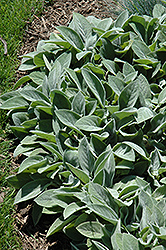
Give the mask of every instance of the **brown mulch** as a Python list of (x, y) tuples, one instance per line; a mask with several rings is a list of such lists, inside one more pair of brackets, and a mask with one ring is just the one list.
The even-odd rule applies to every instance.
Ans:
[(115, 9), (115, 4), (109, 0), (109, 8), (104, 0), (80, 0), (82, 1), (74, 0), (54, 0), (52, 6), (45, 7), (45, 9), (41, 17), (34, 15), (34, 19), (32, 23), (28, 24), (25, 30), (25, 33), (23, 41), (24, 45), (21, 49), (19, 54), (22, 55), (32, 51), (36, 50), (36, 47), (39, 40), (44, 40), (48, 39), (51, 33), (56, 31), (56, 27), (60, 25), (68, 25), (72, 19), (73, 12), (76, 12), (86, 16), (92, 15), (98, 18), (102, 19), (110, 16), (113, 18), (115, 17), (113, 12)]
[[(37, 44), (39, 40), (43, 40), (48, 39), (51, 33), (56, 31), (56, 26), (63, 25), (68, 25), (72, 18), (72, 13), (77, 12), (85, 16), (93, 15), (98, 18), (115, 17), (114, 12), (115, 8), (116, 8), (112, 1), (109, 1), (109, 8), (104, 0), (83, 0), (79, 1), (75, 0), (53, 0), (51, 6), (49, 5), (45, 7), (43, 12), (40, 17), (34, 15), (34, 19), (31, 23), (27, 23), (23, 40), (23, 45), (18, 55), (23, 55), (36, 50)], [(69, 239), (62, 233), (57, 233), (46, 240), (46, 233), (49, 227), (55, 219), (55, 217), (51, 215), (42, 215), (42, 216), (37, 226), (34, 226), (31, 215), (32, 209), (32, 203), (24, 203), (18, 206), (17, 205), (16, 216), (16, 225), (19, 236), (21, 238), (22, 244), (23, 249), (28, 250), (66, 250), (70, 250)], [(17, 72), (17, 79), (18, 79), (25, 74), (21, 72)], [(15, 164), (17, 165), (17, 161)]]

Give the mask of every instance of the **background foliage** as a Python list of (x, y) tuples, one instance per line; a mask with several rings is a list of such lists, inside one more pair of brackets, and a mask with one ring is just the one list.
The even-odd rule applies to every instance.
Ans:
[[(110, 10), (112, 9), (111, 6), (114, 6), (115, 3), (115, 10), (116, 14), (121, 12), (121, 10), (125, 10), (126, 9), (128, 10), (130, 14), (132, 14), (136, 13), (140, 15), (148, 15), (153, 16), (152, 11), (153, 13), (153, 9), (156, 3), (157, 4), (161, 4), (165, 6), (166, 6), (166, 1), (162, 0), (147, 0), (115, 0), (113, 1), (107, 0), (104, 1), (110, 6)], [(116, 7), (118, 6), (119, 8)]]

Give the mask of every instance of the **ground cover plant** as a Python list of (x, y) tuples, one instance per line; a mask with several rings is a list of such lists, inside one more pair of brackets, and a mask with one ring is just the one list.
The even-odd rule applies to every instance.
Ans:
[(77, 13), (73, 13), (73, 20), (68, 27), (61, 26), (56, 28), (60, 34), (52, 33), (49, 40), (38, 42), (37, 51), (25, 55), (19, 69), (29, 71), (29, 74), (19, 79), (12, 91), (1, 96), (1, 109), (9, 110), (8, 114), (13, 123), (10, 128), (16, 136), (20, 139), (20, 143), (15, 150), (14, 156), (22, 154), (26, 157), (21, 164), (16, 175), (8, 177), (8, 182), (18, 190), (15, 200), (15, 204), (29, 200), (33, 200), (34, 204), (32, 216), (34, 224), (38, 223), (42, 214), (51, 214), (58, 216), (47, 232), (47, 237), (61, 230), (71, 239), (71, 249), (107, 250), (112, 249), (152, 249), (156, 250), (165, 249), (166, 245), (166, 199), (165, 195), (166, 187), (166, 164), (165, 135), (166, 117), (165, 113), (166, 89), (166, 65), (165, 58), (166, 52), (165, 43), (166, 31), (165, 27), (166, 9), (160, 5), (155, 5), (153, 12), (153, 17), (147, 16), (129, 15), (127, 11), (122, 12), (120, 16), (114, 21), (110, 18), (100, 20), (91, 16), (86, 18)]

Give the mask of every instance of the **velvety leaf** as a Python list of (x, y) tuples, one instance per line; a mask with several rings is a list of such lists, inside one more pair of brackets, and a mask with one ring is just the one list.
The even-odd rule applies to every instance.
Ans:
[(94, 241), (92, 241), (95, 246), (96, 246), (98, 250), (109, 250), (109, 248), (108, 248), (104, 245), (99, 242), (92, 240)]
[(29, 145), (23, 145), (19, 144), (14, 151), (13, 156), (16, 157), (21, 154), (25, 154), (24, 153), (32, 150), (36, 147), (35, 146)]
[(59, 62), (61, 66), (62, 71), (63, 73), (65, 69), (70, 67), (72, 56), (71, 52), (63, 52), (55, 61), (53, 65), (53, 70), (57, 65), (57, 61)]
[(75, 215), (73, 215), (70, 217), (66, 220), (65, 220), (61, 217), (57, 218), (53, 224), (52, 224), (47, 233), (47, 237), (53, 234), (62, 230), (64, 226), (65, 226), (72, 221), (78, 217)]
[(35, 199), (35, 202), (39, 205), (43, 207), (49, 208), (57, 206), (59, 206), (63, 208), (65, 208), (67, 205), (67, 201), (66, 203), (64, 199), (60, 199), (55, 192), (55, 195), (53, 190), (48, 190), (44, 192)]
[(92, 73), (87, 70), (83, 69), (82, 72), (84, 78), (88, 86), (92, 92), (96, 97), (103, 108), (105, 105), (105, 94), (106, 96), (105, 90), (102, 83), (101, 82), (98, 78), (97, 76), (96, 76)]
[(123, 200), (125, 200), (125, 199), (130, 197), (131, 200), (131, 197), (135, 195), (135, 194), (138, 190), (138, 186), (136, 185), (130, 185), (132, 186), (128, 186), (123, 189), (122, 190), (119, 194), (119, 198)]
[(63, 161), (66, 165), (68, 163), (75, 167), (78, 167), (79, 166), (78, 151), (79, 150), (65, 150), (64, 154), (63, 155)]
[(25, 83), (31, 79), (29, 76), (30, 75), (27, 75), (22, 77), (15, 83), (14, 88), (15, 89), (19, 88), (21, 85)]
[(104, 186), (111, 186), (112, 184), (113, 179), (115, 172), (115, 162), (114, 158), (113, 153), (110, 147), (108, 149), (99, 156), (95, 163), (95, 175), (97, 175), (99, 171), (104, 170), (105, 172), (105, 177)]
[(43, 54), (43, 59), (47, 69), (50, 71), (51, 71), (52, 67), (46, 56)]
[(121, 143), (117, 143), (114, 147), (113, 149), (113, 153), (120, 158), (130, 161), (135, 161), (135, 154), (133, 149), (129, 146), (125, 144)]
[(97, 100), (93, 101), (89, 101), (85, 106), (86, 115), (90, 115), (89, 116), (93, 114), (96, 109), (97, 105)]
[(66, 95), (62, 91), (58, 90), (53, 90), (52, 92), (51, 90), (50, 96), (52, 104), (56, 106), (59, 109), (71, 109), (71, 104)]
[(119, 28), (123, 27), (124, 22), (125, 23), (129, 16), (129, 14), (127, 10), (126, 10), (122, 12), (118, 17), (115, 23), (115, 27), (121, 27)]
[(156, 4), (154, 7), (153, 12), (153, 17), (158, 18), (162, 16), (165, 12), (166, 10), (164, 6), (160, 4)]
[(103, 141), (108, 138), (109, 134), (108, 132), (103, 132), (102, 134), (92, 133), (91, 132), (91, 136), (95, 136), (93, 137), (100, 139), (98, 140)]
[(43, 72), (37, 71), (38, 72), (33, 71), (35, 72), (32, 72), (29, 74), (29, 78), (35, 83), (39, 85), (42, 84), (45, 76), (45, 73)]
[(62, 159), (62, 156), (59, 152), (57, 145), (53, 142), (40, 142), (41, 145), (48, 150), (54, 155), (57, 155), (59, 159)]
[(45, 139), (51, 142), (56, 142), (55, 137), (56, 136), (52, 133), (47, 133), (42, 131), (34, 130), (29, 131), (33, 134), (37, 135), (37, 137)]
[(78, 89), (78, 90), (82, 90), (82, 84), (81, 84), (79, 79), (75, 71), (71, 69), (67, 68), (69, 69), (66, 69), (66, 71), (71, 78), (74, 82), (76, 85)]
[(83, 171), (78, 168), (75, 167), (68, 163), (66, 163), (68, 167), (72, 172), (73, 174), (77, 176), (80, 180), (81, 181), (84, 183), (88, 183), (89, 181), (89, 176)]
[(36, 53), (33, 57), (33, 63), (38, 67), (46, 66), (45, 65), (45, 63), (43, 58), (44, 54), (43, 52), (38, 52), (40, 53)]
[(144, 150), (138, 145), (132, 142), (126, 141), (123, 142), (123, 143), (134, 149), (136, 152), (145, 158), (146, 158), (146, 155)]
[(21, 202), (29, 200), (37, 196), (38, 195), (50, 184), (48, 179), (42, 179), (38, 180), (35, 180), (27, 183), (20, 189), (15, 197), (14, 205), (15, 204), (17, 204)]
[(66, 219), (74, 213), (87, 207), (86, 206), (82, 206), (84, 205), (80, 202), (76, 202), (78, 203), (74, 202), (72, 203), (71, 203), (65, 208), (63, 213), (64, 219)]
[(95, 158), (93, 154), (92, 153), (92, 149), (91, 151), (90, 146), (86, 137), (85, 137), (81, 140), (78, 150), (78, 156), (80, 165), (83, 171), (88, 174), (92, 173), (94, 166)]
[(63, 26), (59, 26), (58, 28), (57, 26), (57, 29), (70, 44), (78, 50), (78, 51), (83, 50), (84, 46), (82, 41), (79, 35), (72, 29), (68, 27)]
[(15, 112), (17, 113), (13, 113), (12, 116), (13, 121), (15, 126), (21, 126), (22, 123), (28, 120), (28, 116), (27, 112)]
[(102, 66), (98, 66), (91, 63), (87, 63), (83, 68), (83, 69), (87, 69), (88, 72), (93, 72), (96, 76), (103, 77), (104, 77), (105, 71), (100, 67)]
[(136, 115), (138, 113), (136, 108), (130, 107), (129, 108), (125, 108), (120, 111), (117, 111), (113, 113), (117, 118), (122, 119), (128, 117), (132, 115)]
[(109, 72), (113, 74), (114, 75), (116, 75), (117, 71), (117, 66), (115, 62), (110, 60), (103, 59), (102, 62)]
[(98, 24), (98, 28), (101, 29), (103, 29), (105, 31), (110, 29), (112, 22), (113, 24), (113, 20), (110, 16), (109, 18), (104, 18), (106, 19), (100, 20), (100, 22)]
[(154, 205), (154, 203), (152, 197), (149, 195), (151, 194), (149, 194), (143, 190), (142, 190), (140, 194), (139, 195), (139, 202), (142, 208), (146, 207), (146, 206), (150, 209), (152, 210)]
[(107, 110), (112, 114), (115, 112), (118, 112), (119, 108), (119, 105), (114, 105), (112, 106), (111, 104), (110, 106), (106, 106)]
[(85, 115), (85, 99), (82, 93), (80, 92), (78, 92), (75, 96), (72, 103), (72, 107), (73, 111), (81, 115), (81, 114), (84, 115)]
[(134, 81), (138, 74), (138, 71), (134, 71), (136, 72), (133, 72), (127, 75), (124, 79), (125, 82), (128, 83), (132, 81)]
[(76, 121), (75, 126), (82, 130), (91, 132), (100, 131), (104, 128), (100, 127), (101, 121), (101, 119), (97, 116), (92, 115), (90, 116), (85, 116)]
[(51, 189), (47, 190), (38, 196), (35, 200), (36, 203), (41, 206), (49, 208), (57, 206), (64, 208), (70, 203), (74, 201), (73, 199), (73, 195), (75, 194), (79, 194), (78, 189), (74, 188), (66, 187), (67, 188), (60, 187), (62, 188)]
[(146, 58), (151, 52), (151, 51), (148, 47), (143, 41), (135, 40), (132, 45), (132, 48), (134, 52), (138, 57), (138, 58), (143, 59), (141, 58)]
[(42, 100), (48, 102), (49, 105), (49, 99), (41, 92), (37, 90), (33, 89), (27, 90), (29, 89), (25, 90), (27, 89), (23, 90), (20, 92), (21, 96), (23, 96), (26, 100), (31, 101)]
[(136, 80), (134, 81), (139, 84), (140, 93), (142, 94), (145, 99), (150, 99), (151, 97), (151, 92), (149, 83), (147, 79), (144, 75), (140, 74)]
[(122, 239), (123, 249), (136, 250), (140, 250), (139, 243), (138, 239), (133, 236), (134, 235), (124, 233)]
[(84, 222), (78, 226), (77, 227), (76, 229), (83, 235), (87, 237), (87, 238), (96, 239), (101, 239), (104, 235), (103, 231), (103, 227), (101, 223), (94, 221), (87, 221), (89, 222)]
[(5, 109), (7, 110), (20, 108), (21, 109), (26, 109), (29, 105), (28, 101), (24, 99), (24, 98), (20, 96), (21, 97), (14, 97), (5, 101), (0, 107), (1, 109)]
[(164, 248), (161, 244), (160, 246), (153, 247), (152, 250), (164, 250)]
[(38, 121), (37, 118), (33, 118), (35, 119), (32, 119), (22, 122), (20, 125), (27, 129), (30, 129), (36, 126)]
[(153, 117), (154, 115), (155, 114), (151, 111), (152, 110), (146, 107), (140, 107), (137, 111), (137, 115), (136, 113), (135, 118), (138, 124), (143, 122)]
[(116, 76), (117, 77), (111, 76), (109, 74), (108, 79), (108, 83), (109, 85), (115, 93), (119, 96), (124, 88), (125, 86), (125, 82)]
[(24, 172), (35, 171), (37, 171), (35, 170), (41, 167), (46, 166), (47, 162), (47, 159), (45, 159), (41, 156), (38, 155), (38, 156), (29, 157), (24, 160), (21, 164), (19, 168), (18, 174), (19, 173)]
[(8, 100), (9, 99), (11, 99), (13, 97), (19, 97), (20, 95), (19, 90), (15, 90), (15, 91), (6, 92), (6, 93), (0, 96), (0, 102), (2, 103)]
[(154, 220), (157, 226), (161, 228), (161, 227), (165, 227), (165, 217), (163, 213), (161, 211), (157, 206), (154, 206), (153, 214), (154, 218)]
[(114, 210), (109, 207), (105, 206), (106, 205), (93, 204), (92, 205), (88, 205), (88, 208), (98, 215), (99, 216), (105, 220), (115, 225), (117, 224), (118, 220), (118, 216)]
[(126, 77), (127, 76), (130, 74), (135, 72), (135, 70), (133, 66), (127, 62), (125, 62), (123, 66), (123, 73)]
[(78, 13), (73, 13), (73, 22), (75, 30), (77, 31), (82, 38), (85, 44), (87, 42), (88, 38), (88, 36), (90, 36), (92, 32), (92, 27), (91, 25), (86, 18)]
[(80, 118), (80, 115), (75, 112), (69, 110), (63, 109), (55, 111), (56, 115), (61, 122), (65, 125), (72, 128), (76, 129), (77, 126), (76, 123)]
[[(48, 79), (48, 84), (47, 88), (51, 91), (52, 90), (59, 89), (61, 86), (62, 79), (61, 78), (62, 71), (62, 67), (59, 61), (57, 59), (56, 62), (54, 64), (54, 68), (51, 68), (53, 69), (49, 72)], [(42, 83), (44, 84), (44, 82)], [(44, 87), (44, 85), (42, 86)]]
[(166, 192), (166, 185), (163, 185), (157, 188), (156, 189), (153, 193), (153, 195), (152, 196), (157, 199), (160, 200), (164, 198), (165, 198), (166, 194), (165, 196)]
[(120, 94), (119, 99), (119, 105), (120, 109), (123, 109), (129, 107), (134, 107), (135, 104), (138, 98), (139, 94), (139, 88), (137, 83), (136, 82), (132, 82), (130, 83), (124, 88)]
[(155, 176), (156, 174), (158, 177), (158, 171), (160, 167), (160, 161), (159, 154), (156, 148), (152, 153), (151, 151), (150, 160), (151, 158), (151, 163), (149, 167), (149, 170), (151, 174)]
[(61, 165), (62, 167), (62, 162), (56, 162), (55, 164), (47, 165), (43, 167), (40, 167), (37, 172), (40, 174), (45, 172), (52, 171), (57, 171), (58, 172)]
[(160, 93), (158, 97), (158, 100), (159, 104), (164, 104), (166, 100), (166, 88), (164, 88)]
[(100, 205), (102, 204), (111, 207), (114, 211), (118, 212), (118, 208), (119, 209), (115, 201), (113, 196), (108, 192), (108, 190), (99, 184), (98, 183), (90, 182), (88, 188), (88, 193), (89, 191), (91, 201), (95, 204), (100, 204)]
[(111, 237), (111, 241), (113, 248), (114, 249), (118, 249), (119, 248), (119, 244), (117, 243), (120, 243), (116, 241), (118, 241), (118, 237), (116, 237), (119, 232), (120, 235), (121, 231), (121, 223), (120, 219), (119, 219), (114, 232), (112, 236)]
[(27, 60), (23, 63), (21, 64), (18, 70), (22, 71), (26, 71), (31, 70), (38, 68), (38, 66), (37, 66), (33, 63), (33, 59), (29, 59)]

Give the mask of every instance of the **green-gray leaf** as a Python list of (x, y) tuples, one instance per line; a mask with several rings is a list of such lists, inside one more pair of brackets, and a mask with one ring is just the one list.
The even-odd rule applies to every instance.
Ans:
[(92, 92), (96, 97), (103, 108), (105, 105), (105, 97), (106, 95), (105, 90), (102, 83), (96, 75), (89, 71), (85, 69), (82, 69), (82, 74), (88, 86)]
[(89, 222), (84, 222), (82, 223), (78, 226), (76, 228), (80, 233), (88, 238), (95, 239), (101, 239), (104, 235), (103, 229), (103, 225), (101, 223), (94, 221), (87, 221)]
[(101, 119), (97, 116), (92, 115), (90, 116), (85, 116), (81, 118), (77, 121), (76, 120), (75, 126), (82, 130), (91, 132), (100, 131), (104, 128), (100, 127), (101, 121)]
[(138, 86), (137, 82), (132, 82), (128, 84), (122, 91), (119, 97), (119, 103), (120, 109), (123, 109), (129, 107), (134, 107), (135, 104), (138, 98), (139, 94), (139, 84)]
[(135, 159), (135, 154), (133, 149), (129, 146), (123, 143), (119, 143), (115, 145), (113, 149), (114, 154), (120, 158), (130, 161), (133, 161), (134, 163)]
[(83, 50), (84, 46), (84, 45), (79, 35), (72, 29), (68, 27), (62, 26), (60, 26), (56, 28), (63, 36), (72, 46), (78, 50), (78, 51)]
[(31, 181), (26, 184), (20, 189), (15, 197), (15, 201), (14, 204), (17, 204), (21, 202), (26, 201), (35, 197), (41, 193), (49, 184), (49, 180), (47, 179), (39, 179), (41, 180), (37, 180)]

